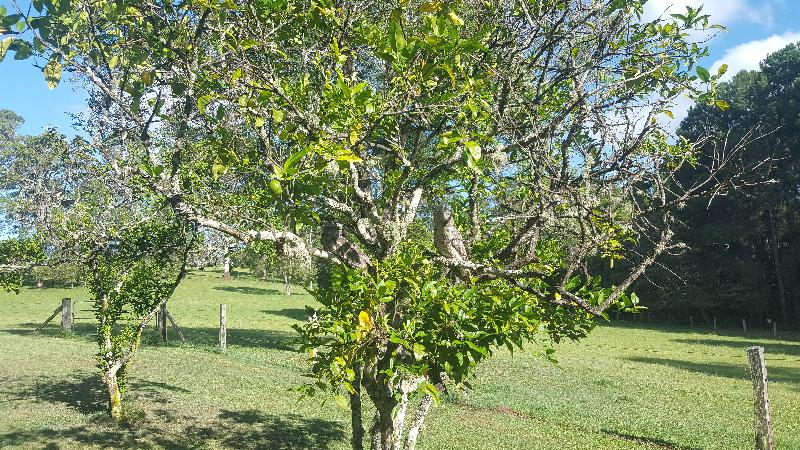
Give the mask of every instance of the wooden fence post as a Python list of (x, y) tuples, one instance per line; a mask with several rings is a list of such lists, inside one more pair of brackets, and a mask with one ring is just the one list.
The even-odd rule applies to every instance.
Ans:
[(773, 321), (773, 335), (776, 339), (777, 337), (777, 322), (775, 321)]
[(768, 387), (767, 370), (764, 355), (764, 348), (759, 346), (754, 346), (747, 349), (748, 356), (753, 385), (755, 413), (754, 419), (755, 429), (755, 450), (774, 450), (774, 439), (772, 429), (771, 417), (768, 396)]
[(176, 321), (169, 311), (165, 309), (165, 314), (177, 332), (179, 336), (179, 337), (183, 343), (186, 343), (187, 341)]
[(713, 319), (713, 331), (715, 335), (717, 332), (717, 319), (715, 316)]
[(157, 315), (157, 325), (159, 334), (161, 341), (166, 342), (168, 338), (167, 331), (167, 317), (166, 302), (160, 306), (159, 311)]
[(693, 316), (691, 314), (690, 317), (690, 328), (693, 328), (694, 324), (693, 320)]
[(227, 331), (226, 326), (227, 319), (226, 308), (226, 304), (220, 304), (220, 319), (219, 342), (219, 347), (221, 352), (226, 352), (227, 348)]
[(38, 327), (34, 330), (34, 333), (38, 333), (40, 331), (54, 318), (61, 312), (63, 308), (62, 305), (59, 305), (47, 319)]
[(743, 318), (742, 321), (743, 332), (746, 333), (747, 331), (746, 319)]
[(71, 298), (62, 298), (62, 304), (61, 311), (62, 317), (61, 322), (63, 331), (70, 332), (72, 328), (73, 320), (74, 316), (73, 315), (72, 302)]

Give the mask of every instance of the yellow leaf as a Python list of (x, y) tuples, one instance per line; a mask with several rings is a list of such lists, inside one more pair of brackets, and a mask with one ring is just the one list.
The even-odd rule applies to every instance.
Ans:
[(447, 13), (447, 16), (450, 21), (450, 22), (459, 27), (464, 25), (464, 20), (459, 17), (455, 12), (451, 11)]
[(55, 59), (51, 59), (45, 67), (44, 70), (45, 79), (47, 83), (49, 89), (54, 89), (59, 84), (61, 77), (62, 71), (62, 67), (60, 63)]
[(361, 311), (358, 318), (359, 320), (359, 327), (363, 329), (366, 333), (367, 332), (372, 329), (372, 321), (370, 316), (367, 311)]
[(437, 11), (441, 8), (442, 4), (440, 1), (430, 1), (424, 3), (418, 7), (418, 11), (424, 13), (432, 13)]

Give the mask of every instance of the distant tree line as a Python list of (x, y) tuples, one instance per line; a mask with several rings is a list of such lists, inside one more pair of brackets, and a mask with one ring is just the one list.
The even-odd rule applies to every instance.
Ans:
[[(743, 318), (766, 325), (773, 320), (796, 328), (800, 323), (800, 169), (800, 46), (792, 44), (766, 58), (758, 71), (741, 71), (729, 81), (719, 85), (718, 96), (728, 104), (726, 109), (704, 104), (693, 107), (679, 127), (678, 134), (692, 142), (708, 135), (697, 158), (710, 160), (725, 142), (737, 142), (749, 133), (750, 144), (722, 171), (748, 173), (738, 181), (738, 189), (706, 198), (689, 200), (677, 214), (676, 238), (686, 244), (684, 249), (663, 254), (645, 278), (639, 280), (635, 289), (651, 313), (666, 319), (685, 320), (692, 314), (696, 321), (716, 317), (739, 320)], [(676, 183), (690, 183), (707, 175), (707, 165), (701, 163), (682, 169)]]

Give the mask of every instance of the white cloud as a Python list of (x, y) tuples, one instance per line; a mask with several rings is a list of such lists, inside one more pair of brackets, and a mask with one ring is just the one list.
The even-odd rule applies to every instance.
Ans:
[(773, 21), (773, 10), (770, 2), (762, 1), (756, 6), (752, 5), (746, 0), (650, 0), (645, 4), (644, 15), (645, 20), (652, 20), (662, 15), (667, 16), (668, 14), (685, 12), (687, 6), (695, 7), (703, 6), (702, 12), (710, 15), (710, 22), (717, 24), (728, 25), (734, 22), (745, 21), (752, 22), (769, 27)]
[[(722, 81), (728, 81), (737, 73), (743, 70), (759, 70), (759, 63), (770, 54), (792, 43), (800, 41), (800, 32), (787, 32), (779, 35), (774, 35), (764, 39), (747, 42), (728, 49), (722, 57), (713, 63), (710, 69), (711, 73), (716, 73), (723, 63), (729, 66), (726, 74), (722, 77)], [(670, 121), (663, 120), (665, 127), (670, 130), (674, 131), (678, 125), (687, 115), (690, 108), (695, 103), (683, 94), (676, 99), (672, 109), (675, 119)]]
[(754, 70), (759, 68), (759, 63), (767, 56), (791, 43), (800, 41), (800, 32), (788, 32), (778, 35), (773, 35), (764, 39), (747, 42), (736, 46), (727, 50), (723, 56), (712, 64), (710, 72), (715, 73), (723, 63), (728, 65), (728, 70), (722, 78), (723, 82), (729, 79), (741, 70)]

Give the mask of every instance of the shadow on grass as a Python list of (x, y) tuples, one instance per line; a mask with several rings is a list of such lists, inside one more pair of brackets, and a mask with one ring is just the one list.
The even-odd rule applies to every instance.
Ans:
[(700, 450), (694, 447), (688, 447), (679, 445), (662, 439), (633, 435), (605, 429), (600, 432), (609, 436), (625, 441), (639, 444), (647, 448), (670, 450)]
[(42, 377), (24, 386), (19, 385), (20, 380), (3, 380), (2, 393), (15, 400), (26, 400), (70, 407), (85, 415), (93, 415), (90, 424), (62, 429), (34, 429), (17, 431), (0, 435), (0, 448), (8, 446), (22, 446), (34, 448), (58, 448), (62, 445), (73, 447), (97, 446), (103, 448), (145, 448), (160, 447), (172, 449), (192, 449), (206, 446), (242, 449), (259, 449), (264, 448), (284, 450), (327, 449), (335, 442), (342, 441), (345, 437), (341, 423), (319, 419), (308, 419), (298, 415), (274, 416), (255, 410), (236, 411), (222, 410), (215, 419), (198, 422), (197, 417), (175, 415), (166, 408), (144, 412), (136, 409), (140, 399), (145, 403), (162, 405), (168, 403), (172, 392), (188, 393), (186, 389), (168, 384), (131, 379), (129, 393), (126, 397), (126, 419), (117, 425), (105, 417), (106, 400), (99, 374), (79, 373), (69, 380)]
[[(748, 347), (754, 344), (746, 341), (707, 339), (672, 339), (673, 342), (692, 345), (715, 346), (739, 349), (744, 353)], [(800, 356), (800, 343), (795, 345), (784, 342), (779, 343), (764, 341), (757, 344), (764, 346), (767, 357), (771, 354), (781, 354), (795, 356)]]
[[(630, 357), (624, 359), (634, 362), (667, 366), (688, 371), (707, 375), (724, 377), (739, 380), (749, 380), (750, 377), (746, 361), (739, 365), (715, 363), (702, 363), (663, 358), (645, 357)], [(771, 367), (768, 366), (768, 372), (770, 381), (791, 384), (796, 387), (800, 387), (800, 369), (777, 366)]]
[[(244, 329), (229, 327), (227, 331), (227, 344), (234, 347), (259, 348), (295, 352), (299, 351), (299, 337), (297, 333), (272, 330), (256, 329)], [(185, 336), (192, 345), (216, 347), (219, 343), (219, 329), (215, 327), (182, 327)], [(178, 339), (173, 332), (171, 339)]]
[[(27, 384), (20, 386), (19, 382), (9, 381), (2, 383), (5, 387), (0, 392), (15, 400), (31, 400), (44, 403), (61, 404), (74, 409), (83, 414), (92, 414), (104, 411), (106, 406), (105, 388), (101, 381), (99, 372), (95, 373), (79, 373), (69, 379), (42, 377), (31, 380), (23, 380)], [(143, 398), (158, 403), (166, 403), (170, 400), (168, 393), (189, 393), (186, 389), (164, 383), (132, 379), (128, 384), (131, 399)]]
[(748, 332), (744, 333), (741, 328), (718, 328), (715, 334), (712, 327), (699, 325), (694, 327), (678, 324), (671, 324), (660, 322), (647, 322), (643, 320), (637, 320), (619, 319), (601, 323), (601, 327), (628, 329), (636, 329), (679, 334), (703, 334), (724, 337), (752, 339), (762, 341), (769, 341), (800, 340), (800, 332), (793, 330), (779, 330), (779, 339), (775, 339), (772, 334), (772, 330), (758, 327), (748, 327)]
[(96, 332), (96, 326), (93, 322), (87, 321), (73, 323), (72, 328), (72, 332), (66, 333), (61, 330), (60, 319), (55, 319), (47, 325), (39, 332), (35, 333), (36, 328), (42, 324), (29, 322), (17, 324), (19, 328), (1, 329), (2, 333), (24, 336), (34, 336), (39, 335), (52, 337), (55, 336), (63, 336), (72, 335), (79, 336), (94, 335)]
[[(299, 351), (299, 336), (294, 332), (287, 332), (264, 329), (245, 329), (231, 327), (227, 328), (227, 345), (250, 348), (259, 348), (294, 352)], [(18, 328), (2, 329), (0, 333), (28, 336), (67, 337), (93, 341), (95, 337), (96, 330), (95, 325), (86, 323), (74, 324), (72, 333), (66, 334), (62, 332), (59, 325), (47, 326), (38, 335), (32, 332), (39, 324), (27, 323), (21, 323)], [(190, 345), (199, 346), (217, 347), (219, 343), (219, 329), (215, 327), (182, 327), (181, 328)], [(148, 344), (158, 342), (151, 325), (143, 334), (143, 343)], [(180, 339), (171, 326), (168, 330), (168, 345), (180, 345)]]
[[(256, 410), (238, 411), (222, 410), (215, 420), (203, 425), (191, 425), (191, 417), (164, 416), (161, 410), (156, 415), (140, 418), (133, 422), (113, 423), (104, 418), (87, 425), (56, 430), (52, 429), (17, 431), (0, 435), (0, 446), (24, 446), (34, 448), (57, 449), (63, 445), (72, 447), (76, 446), (108, 448), (161, 448), (183, 450), (209, 447), (237, 449), (316, 450), (328, 450), (333, 444), (345, 440), (345, 434), (340, 423), (321, 419), (309, 419), (293, 414), (283, 416), (269, 415)], [(175, 428), (164, 426), (165, 423), (187, 425)]]
[(280, 310), (262, 310), (263, 313), (270, 315), (280, 316), (303, 322), (308, 321), (309, 317), (311, 313), (307, 309), (303, 308), (287, 308)]
[(246, 287), (248, 286), (216, 286), (212, 288), (215, 290), (239, 294), (254, 295), (266, 296), (269, 295), (278, 295), (281, 293), (277, 290), (272, 288)]

